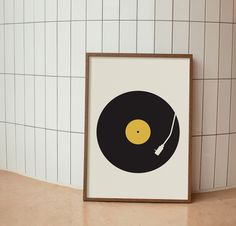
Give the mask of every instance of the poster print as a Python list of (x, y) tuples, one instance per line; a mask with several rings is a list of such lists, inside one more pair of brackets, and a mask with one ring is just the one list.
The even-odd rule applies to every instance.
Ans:
[(165, 201), (176, 202), (187, 202), (191, 201), (190, 182), (190, 153), (189, 149), (190, 125), (190, 111), (191, 55), (123, 54), (93, 54), (87, 54), (86, 71), (86, 108), (84, 190), (84, 200), (101, 201), (118, 201), (161, 202)]

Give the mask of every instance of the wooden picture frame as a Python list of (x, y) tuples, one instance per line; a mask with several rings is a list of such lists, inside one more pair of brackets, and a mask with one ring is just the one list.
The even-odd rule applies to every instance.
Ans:
[[(86, 53), (86, 80), (85, 113), (84, 160), (84, 186), (83, 197), (84, 201), (108, 201), (131, 202), (191, 202), (191, 118), (192, 54), (143, 54), (109, 53)], [(146, 161), (141, 162), (141, 159), (149, 160), (150, 147), (158, 141), (158, 148), (154, 150), (157, 158), (150, 154), (150, 162)], [(136, 109), (133, 120), (132, 111), (130, 106)], [(141, 128), (140, 134), (136, 134), (136, 127)], [(127, 117), (132, 118), (127, 125)], [(124, 106), (120, 112), (116, 109), (121, 109), (120, 106)], [(148, 122), (143, 115), (148, 116)], [(124, 134), (119, 137), (114, 134)], [(143, 107), (139, 108), (139, 102)], [(159, 135), (155, 136), (157, 130)], [(158, 152), (160, 145), (162, 147)], [(172, 115), (170, 119), (170, 111)]]

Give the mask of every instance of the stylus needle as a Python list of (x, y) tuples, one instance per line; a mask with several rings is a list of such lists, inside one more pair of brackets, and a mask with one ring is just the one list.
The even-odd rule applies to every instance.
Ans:
[(165, 144), (160, 145), (156, 150), (155, 148), (155, 153), (158, 157), (162, 151), (163, 151), (164, 147)]

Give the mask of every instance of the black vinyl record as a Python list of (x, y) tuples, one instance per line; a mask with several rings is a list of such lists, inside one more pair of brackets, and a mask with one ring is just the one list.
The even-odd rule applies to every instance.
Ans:
[(160, 97), (152, 93), (141, 91), (132, 91), (120, 95), (111, 100), (105, 107), (100, 115), (97, 125), (97, 140), (101, 151), (108, 161), (120, 169), (128, 172), (141, 173), (152, 171), (160, 167), (168, 161), (174, 153), (177, 147), (179, 139), (180, 131), (178, 119), (174, 111), (168, 103)]

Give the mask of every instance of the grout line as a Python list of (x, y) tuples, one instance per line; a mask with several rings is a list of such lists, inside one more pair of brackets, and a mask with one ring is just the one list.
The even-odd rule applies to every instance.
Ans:
[(174, 0), (172, 0), (172, 16), (171, 23), (172, 21), (171, 27), (172, 25), (171, 30), (171, 53), (173, 53), (173, 40), (174, 34), (173, 36), (174, 28)]
[[(33, 75), (34, 81), (34, 131), (33, 129), (34, 133), (34, 173), (36, 177), (36, 154), (37, 156), (36, 149), (36, 128), (35, 130), (36, 121), (35, 117), (36, 109), (35, 111), (36, 105), (36, 97), (35, 86), (36, 88), (35, 81), (35, 76), (34, 77)], [(36, 47), (35, 38), (35, 23), (33, 23), (33, 46), (34, 44), (33, 52), (34, 50), (33, 59), (33, 67), (34, 75), (35, 75), (35, 51)], [(35, 1), (37, 0), (34, 0), (33, 3), (33, 21), (35, 21)]]
[[(203, 126), (204, 110), (204, 97), (205, 81), (204, 82), (205, 76), (205, 63), (206, 53), (205, 55), (206, 47), (206, 24), (204, 21), (204, 38), (203, 55), (203, 73), (202, 96), (202, 104), (201, 121), (201, 136), (203, 133)], [(201, 138), (201, 142), (200, 155), (200, 163), (199, 180), (199, 190), (201, 190), (201, 184), (202, 168), (203, 145), (203, 138)], [(206, 1), (208, 0), (205, 0), (204, 11), (204, 20), (206, 20)]]
[[(42, 23), (61, 23), (68, 22), (69, 24), (70, 20), (50, 20), (48, 21), (30, 21), (10, 23), (0, 23), (0, 25), (4, 25), (19, 24), (25, 24)], [(139, 19), (139, 21), (148, 21), (153, 22), (151, 21), (162, 22), (189, 22), (189, 20), (176, 20), (160, 19), (156, 20), (146, 19)], [(206, 23), (227, 24), (236, 24), (236, 23), (232, 22), (214, 21), (195, 20), (190, 20), (190, 22), (202, 23)], [(79, 22), (83, 21), (85, 22), (87, 20), (79, 19), (72, 19), (71, 21), (74, 22)], [(136, 21), (136, 19), (120, 19), (120, 21)], [(104, 21), (118, 21), (118, 19), (104, 19)], [(96, 19), (88, 19), (87, 21), (100, 21), (102, 20)]]
[(138, 0), (136, 0), (136, 50), (135, 50), (137, 54), (138, 52)]
[[(26, 112), (25, 101), (26, 97), (25, 92), (25, 86), (26, 88), (25, 83), (26, 83), (25, 80), (25, 24), (23, 24), (23, 53), (24, 57), (23, 55), (24, 61), (24, 124), (26, 120)], [(27, 166), (26, 157), (26, 128), (24, 125), (24, 153), (25, 169), (25, 174), (27, 173), (26, 166)], [(25, 0), (23, 0), (23, 21), (25, 21)]]
[[(71, 61), (72, 57), (72, 28), (72, 0), (70, 0), (70, 131), (71, 131), (72, 119), (71, 121), (72, 112), (71, 114), (72, 110), (72, 85), (71, 87), (72, 81), (72, 77), (71, 79), (72, 71), (72, 59)], [(71, 167), (72, 162), (71, 145), (72, 138), (71, 136), (71, 132), (70, 133), (70, 184), (72, 184), (72, 165)]]
[(119, 12), (118, 19), (118, 53), (120, 53), (120, 35), (121, 23), (120, 25), (121, 19), (120, 20), (121, 12), (121, 7), (120, 6), (121, 2), (120, 1), (122, 0), (119, 0), (119, 6), (118, 4), (119, 9), (118, 7)]
[(58, 181), (58, 0), (57, 0), (56, 7), (56, 19), (57, 17), (56, 26), (56, 76), (57, 74), (56, 79), (56, 93), (57, 91), (56, 98), (56, 116), (57, 132), (57, 183)]
[[(220, 70), (220, 55), (221, 39), (221, 25), (219, 22), (219, 33), (218, 39), (219, 43), (218, 46), (218, 66), (217, 71), (218, 69), (217, 86), (217, 98), (216, 115), (216, 133), (217, 135), (218, 125), (218, 119), (219, 103), (219, 86)], [(214, 162), (214, 169), (213, 184), (213, 188), (215, 187), (216, 169), (217, 152), (217, 148), (218, 138), (216, 135), (215, 141), (215, 145)], [(219, 10), (219, 21), (221, 20), (221, 14), (222, 0), (220, 0), (219, 5), (220, 3)]]
[[(16, 73), (15, 75), (16, 68), (15, 70), (16, 65), (15, 60), (16, 62), (15, 55), (16, 51), (14, 50), (16, 49), (15, 46), (15, 38), (16, 40), (15, 33), (15, 24), (13, 26), (13, 41), (14, 57), (14, 120), (16, 123)], [(16, 139), (16, 124), (15, 126), (15, 169), (17, 170), (18, 166), (17, 168), (17, 156)], [(13, 9), (14, 19), (13, 19), (15, 23), (15, 2), (17, 0), (14, 0), (13, 3)]]
[(85, 132), (73, 131), (63, 130), (59, 130), (51, 128), (46, 128), (38, 126), (29, 125), (25, 124), (12, 122), (4, 121), (0, 121), (0, 123), (5, 123), (13, 125), (17, 125), (31, 128), (41, 129), (50, 130), (48, 131), (63, 132), (70, 133), (79, 134), (83, 135), (84, 133)]
[(154, 24), (153, 22), (154, 29), (154, 36), (153, 49), (153, 53), (157, 52), (155, 51), (156, 47), (156, 20), (155, 22), (156, 16), (156, 0), (154, 0)]
[(222, 133), (210, 134), (204, 134), (192, 135), (192, 137), (202, 137), (215, 136), (219, 136), (232, 134), (236, 134), (236, 130), (235, 132), (226, 133)]
[[(231, 127), (231, 117), (232, 99), (232, 95), (233, 77), (233, 66), (234, 50), (233, 52), (234, 46), (234, 26), (232, 23), (232, 40), (231, 57), (231, 73), (230, 90), (230, 98), (229, 103), (230, 101), (229, 114), (229, 133), (230, 135)], [(228, 141), (227, 160), (227, 164), (226, 179), (226, 188), (229, 184), (229, 165), (230, 147), (231, 137), (229, 134)], [(233, 16), (232, 21), (234, 21), (234, 9), (236, 2), (236, 1), (233, 1)]]
[[(44, 105), (45, 103), (45, 107), (44, 111), (45, 109), (44, 115), (45, 113), (45, 135), (44, 133), (45, 137), (45, 145), (44, 143), (45, 147), (45, 178), (47, 181), (47, 144), (46, 123), (46, 94), (47, 96), (46, 89), (46, 83), (47, 85), (46, 76), (46, 23), (44, 23), (44, 67), (45, 77), (44, 86), (45, 84), (44, 91), (45, 95), (44, 97), (45, 101)], [(44, 0), (44, 19), (46, 22), (46, 0)]]
[[(4, 41), (3, 39), (4, 45), (4, 73), (6, 72), (6, 45), (5, 47), (6, 41), (6, 30), (5, 19), (6, 21), (5, 14), (5, 0), (3, 0), (3, 10), (4, 24), (3, 28), (4, 32)], [(8, 168), (8, 163), (7, 146), (7, 128), (5, 123), (5, 155), (6, 155), (5, 157), (6, 168)], [(6, 120), (6, 74), (4, 74), (4, 96), (5, 118), (5, 122)]]

